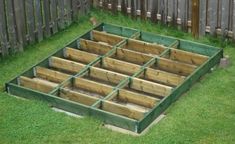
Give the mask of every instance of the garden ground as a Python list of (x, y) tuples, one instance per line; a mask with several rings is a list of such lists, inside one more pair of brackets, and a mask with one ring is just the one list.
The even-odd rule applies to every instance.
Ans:
[[(112, 131), (103, 127), (101, 121), (89, 117), (81, 118), (75, 118), (62, 113), (55, 112), (44, 102), (30, 100), (23, 100), (10, 96), (4, 92), (4, 84), (15, 76), (51, 54), (51, 53), (64, 46), (70, 41), (79, 35), (89, 30), (92, 26), (89, 21), (89, 17), (94, 16), (100, 21), (136, 28), (150, 32), (192, 40), (193, 39), (189, 34), (178, 31), (174, 28), (153, 24), (149, 22), (144, 22), (140, 20), (133, 20), (121, 15), (114, 16), (111, 14), (96, 10), (93, 10), (89, 16), (82, 18), (79, 22), (74, 24), (65, 30), (46, 40), (38, 44), (32, 45), (26, 48), (25, 52), (16, 54), (8, 57), (0, 61), (0, 144), (9, 143), (72, 143), (128, 143), (126, 144), (135, 143), (188, 143), (226, 143), (230, 144), (235, 142), (235, 64), (226, 69), (217, 68), (212, 72), (208, 74), (191, 88), (187, 93), (183, 95), (180, 99), (170, 106), (165, 113), (166, 117), (157, 124), (150, 128), (149, 132), (142, 136), (136, 137)], [(220, 47), (224, 46), (225, 54), (229, 55), (232, 62), (235, 62), (235, 49), (234, 44), (222, 40), (209, 37), (205, 37), (195, 41)]]

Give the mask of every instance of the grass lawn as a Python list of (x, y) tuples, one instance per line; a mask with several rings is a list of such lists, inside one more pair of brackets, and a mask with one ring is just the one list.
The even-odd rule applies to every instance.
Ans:
[[(217, 69), (211, 73), (206, 75), (202, 80), (194, 85), (189, 92), (185, 94), (176, 102), (167, 109), (165, 118), (156, 125), (154, 125), (146, 135), (138, 137), (127, 135), (112, 131), (103, 127), (101, 122), (93, 118), (87, 117), (81, 119), (68, 116), (62, 113), (55, 112), (45, 103), (39, 101), (25, 100), (18, 99), (10, 96), (3, 91), (4, 87), (4, 83), (49, 55), (54, 51), (64, 46), (71, 40), (92, 28), (91, 24), (88, 21), (90, 17), (84, 17), (78, 24), (74, 24), (69, 28), (42, 42), (28, 47), (24, 53), (19, 53), (9, 57), (4, 60), (0, 60), (0, 143), (27, 143), (91, 143), (142, 143), (167, 143), (165, 144), (174, 143), (226, 143), (230, 144), (235, 142), (235, 64), (226, 69)], [(158, 33), (192, 40), (192, 38), (189, 34), (178, 31), (174, 28), (152, 24), (148, 22), (135, 21), (121, 15), (115, 16), (101, 11), (93, 10), (90, 16), (95, 16), (99, 21), (107, 22), (140, 29), (154, 33)], [(227, 42), (222, 45), (226, 46), (225, 53), (228, 54), (233, 62), (235, 61), (235, 46)], [(209, 37), (205, 37), (196, 41), (213, 45), (221, 47), (221, 40), (217, 40)]]

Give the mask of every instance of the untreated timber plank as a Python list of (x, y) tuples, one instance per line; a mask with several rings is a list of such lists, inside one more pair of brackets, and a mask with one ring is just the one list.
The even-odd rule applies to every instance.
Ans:
[(94, 54), (83, 51), (76, 49), (70, 48), (66, 47), (68, 48), (65, 48), (64, 54), (65, 58), (66, 58), (80, 62), (85, 63), (89, 63), (93, 61), (98, 58), (98, 56)]
[[(165, 58), (159, 58), (157, 68), (159, 68), (159, 69), (174, 73), (181, 75), (186, 76), (190, 75), (196, 68), (196, 66), (191, 65), (183, 63), (182, 63), (175, 61), (170, 60)], [(155, 67), (157, 66), (152, 66)]]
[(148, 81), (140, 79), (134, 78), (132, 80), (131, 88), (138, 90), (140, 90), (144, 92), (149, 93), (156, 95), (163, 96), (167, 96), (171, 93), (172, 89), (172, 87), (166, 86), (161, 84), (155, 83)]
[(175, 86), (176, 86), (180, 84), (184, 81), (185, 77), (183, 76), (179, 76), (181, 75), (174, 74), (159, 70), (156, 70), (151, 68), (147, 68), (146, 72), (145, 73), (144, 77), (146, 80), (150, 80), (155, 82), (159, 82), (170, 85)]
[(117, 49), (117, 51), (115, 55), (111, 57), (115, 58), (125, 61), (137, 64), (142, 65), (148, 62), (152, 57), (148, 55), (138, 52), (132, 51), (133, 50), (123, 49)]
[(158, 55), (162, 53), (166, 48), (164, 46), (152, 43), (144, 42), (139, 40), (129, 39), (127, 43), (124, 47), (124, 48), (136, 51), (143, 53), (149, 54), (152, 55)]
[(108, 101), (104, 101), (102, 104), (102, 109), (106, 111), (107, 111), (121, 115), (134, 119), (139, 120), (143, 118), (144, 117), (144, 113), (140, 111), (133, 109), (131, 109), (125, 106), (112, 102)]
[(111, 45), (114, 45), (122, 41), (123, 39), (123, 37), (111, 34), (104, 32), (102, 32), (94, 30), (92, 32), (93, 39), (96, 41), (99, 41), (107, 43)]
[(157, 102), (161, 101), (159, 99), (153, 98), (146, 95), (141, 94), (129, 91), (122, 89), (120, 89), (118, 96), (119, 99), (123, 101), (132, 103), (146, 107), (151, 108), (153, 108), (157, 103)]
[(127, 75), (122, 74), (111, 71), (110, 71), (103, 69), (94, 67), (93, 66), (90, 70), (89, 76), (92, 78), (94, 78), (100, 80), (107, 81), (112, 83), (117, 84), (122, 80), (128, 77)]
[(112, 87), (107, 85), (103, 84), (93, 81), (82, 78), (75, 78), (74, 85), (75, 87), (80, 88), (84, 90), (100, 94), (100, 95), (105, 96), (109, 94), (113, 89)]
[(67, 71), (76, 73), (82, 70), (85, 66), (85, 65), (72, 61), (56, 57), (51, 57), (50, 60), (50, 67), (51, 67)]
[(23, 76), (20, 76), (19, 79), (19, 85), (23, 86), (24, 87), (30, 88), (31, 89), (36, 90), (47, 93), (51, 91), (54, 87), (55, 87), (57, 86), (53, 83), (40, 80), (28, 78)]
[(60, 88), (60, 92), (59, 96), (65, 99), (66, 99), (80, 103), (90, 106), (96, 102), (98, 100), (100, 100), (98, 98), (90, 96), (86, 94), (81, 93), (67, 89), (63, 89), (65, 88), (61, 89)]
[(208, 58), (208, 56), (206, 56), (198, 54), (193, 53), (180, 50), (175, 49), (171, 49), (170, 56), (171, 59), (186, 63), (196, 65), (198, 66), (204, 63)]
[(104, 44), (89, 40), (81, 39), (80, 40), (80, 48), (85, 51), (92, 53), (94, 53), (98, 55), (103, 55), (105, 54), (112, 49), (112, 46), (110, 45)]
[(140, 69), (140, 66), (135, 64), (129, 63), (119, 60), (117, 60), (110, 58), (106, 57), (108, 58), (106, 58), (103, 60), (103, 64), (102, 66), (107, 69), (110, 70), (111, 70), (122, 73), (129, 75), (132, 75)]
[(70, 75), (60, 72), (48, 69), (49, 68), (37, 67), (35, 69), (36, 77), (37, 77), (50, 81), (58, 83), (60, 83), (69, 78), (70, 76)]

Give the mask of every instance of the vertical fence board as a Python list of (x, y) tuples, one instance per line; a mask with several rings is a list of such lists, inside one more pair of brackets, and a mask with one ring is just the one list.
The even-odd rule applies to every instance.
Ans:
[(206, 1), (204, 0), (200, 0), (199, 4), (200, 2), (200, 12), (199, 17), (200, 15), (199, 29), (200, 27), (199, 31), (199, 35), (201, 36), (205, 35), (206, 23)]
[(118, 0), (112, 0), (112, 13), (116, 14), (117, 12), (117, 10)]
[(30, 43), (34, 43), (35, 41), (35, 24), (34, 9), (34, 4), (33, 2), (35, 1), (29, 0), (25, 0), (26, 13), (27, 25), (28, 31), (29, 41)]
[(233, 22), (233, 0), (229, 0), (229, 11), (228, 24), (228, 30), (231, 31), (234, 29), (232, 28)]
[(36, 22), (37, 36), (37, 38), (39, 42), (43, 40), (43, 30), (42, 25), (43, 27), (42, 22), (42, 16), (41, 5), (41, 1), (40, 0), (36, 0), (35, 2), (36, 16), (37, 17)]
[(141, 0), (140, 3), (141, 17), (142, 20), (145, 20), (146, 18), (146, 10), (145, 3), (146, 5), (145, 0)]
[(71, 24), (72, 22), (72, 7), (71, 9), (72, 5), (72, 1), (70, 0), (64, 0), (64, 2), (66, 9), (66, 15), (65, 13), (66, 17), (66, 24), (67, 26)]
[(151, 4), (152, 6), (151, 14), (151, 18), (152, 22), (156, 22), (157, 20), (157, 7), (158, 1), (157, 0), (153, 0)]
[(8, 32), (10, 46), (11, 48), (11, 50), (13, 53), (17, 51), (16, 49), (17, 47), (16, 29), (14, 28), (16, 28), (15, 23), (15, 16), (13, 10), (13, 0), (8, 0), (4, 2), (6, 2), (7, 16), (6, 14), (7, 18)]
[(161, 16), (161, 20), (163, 23), (164, 15), (164, 1), (162, 0), (158, 0), (158, 14), (162, 15)]
[(174, 2), (173, 4), (174, 0), (168, 0), (168, 9), (167, 18), (167, 22), (172, 22), (173, 18), (174, 8), (173, 9)]
[(136, 18), (136, 11), (135, 0), (131, 0), (131, 16), (132, 18)]
[(5, 5), (4, 0), (0, 0), (0, 38), (1, 54), (4, 56), (8, 54), (8, 50), (7, 39), (7, 31), (6, 31), (7, 29), (6, 24), (7, 26), (6, 22), (5, 7), (4, 7)]
[(23, 51), (23, 48), (26, 43), (26, 31), (25, 22), (24, 5), (24, 1), (22, 0), (14, 0), (14, 11), (15, 15), (16, 27), (18, 42), (18, 51)]
[(221, 13), (222, 11), (221, 18), (221, 28), (224, 33), (225, 29), (227, 32), (228, 28), (228, 24), (229, 12), (229, 0), (223, 0), (222, 5), (222, 9)]
[(177, 24), (181, 25), (181, 28), (184, 29), (185, 29), (185, 25), (186, 11), (185, 7), (186, 3), (186, 0), (178, 0), (178, 7), (179, 5), (178, 9), (178, 13), (179, 23)]
[(85, 5), (85, 0), (78, 0), (79, 8), (79, 15), (84, 15), (85, 13), (85, 8), (86, 10)]
[(218, 0), (209, 0), (209, 4), (208, 9), (210, 17), (209, 19), (210, 23), (210, 34), (214, 35), (215, 33), (215, 32), (217, 25), (217, 10)]
[(58, 19), (59, 17), (58, 23), (59, 29), (64, 29), (65, 28), (64, 17), (65, 14), (64, 9), (64, 0), (57, 0), (58, 2)]
[(50, 37), (51, 35), (50, 20), (50, 13), (51, 15), (50, 10), (50, 1), (48, 0), (43, 0), (43, 4), (44, 16), (44, 23), (45, 27), (44, 30), (44, 34), (46, 37)]
[(58, 20), (57, 15), (57, 5), (56, 0), (51, 0), (50, 10), (51, 12), (51, 18), (52, 30), (53, 34), (57, 33), (58, 32), (58, 28), (57, 21)]
[(176, 25), (176, 23), (178, 16), (178, 0), (173, 0), (173, 25)]
[(124, 0), (122, 0), (121, 5), (121, 10), (124, 15), (128, 14), (127, 13), (127, 10), (126, 1)]
[(75, 22), (78, 18), (78, 0), (72, 0), (72, 18)]
[(191, 21), (192, 17), (192, 0), (188, 0), (188, 20)]

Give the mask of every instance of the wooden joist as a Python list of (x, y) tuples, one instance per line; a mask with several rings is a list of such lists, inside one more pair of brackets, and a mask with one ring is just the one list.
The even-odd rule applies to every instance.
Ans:
[(198, 66), (202, 64), (207, 60), (208, 60), (208, 56), (206, 56), (194, 53), (184, 51), (176, 49), (171, 49), (170, 56), (171, 59), (174, 60), (175, 60), (186, 63), (196, 65)]
[(100, 83), (86, 79), (82, 78), (75, 78), (74, 82), (74, 86), (77, 88), (91, 92), (97, 93), (103, 96), (105, 96), (109, 94), (113, 89), (112, 87), (105, 84)]
[(67, 89), (63, 89), (65, 88), (61, 89), (60, 90), (59, 96), (66, 99), (80, 103), (84, 104), (85, 105), (91, 106), (93, 104), (98, 100), (99, 100), (98, 98), (87, 95), (88, 94), (81, 93)]
[(108, 43), (110, 45), (115, 45), (122, 41), (124, 38), (120, 36), (115, 35), (104, 32), (93, 30), (92, 33), (93, 40), (95, 41)]
[(139, 120), (143, 118), (144, 117), (144, 113), (138, 110), (132, 109), (122, 105), (109, 101), (104, 101), (102, 104), (102, 109), (106, 111), (114, 113), (128, 117), (134, 119)]
[(129, 39), (127, 43), (128, 44), (124, 46), (124, 48), (135, 51), (151, 55), (158, 55), (162, 53), (166, 48), (164, 46), (152, 43), (145, 42), (138, 40), (133, 39)]
[(126, 49), (117, 49), (117, 50), (116, 54), (111, 57), (115, 58), (125, 61), (132, 63), (139, 64), (137, 65), (142, 65), (148, 62), (152, 57), (143, 53), (138, 52)]
[(149, 93), (154, 95), (163, 96), (167, 96), (171, 93), (172, 89), (172, 87), (163, 85), (161, 84), (155, 83), (145, 80), (134, 78), (132, 80), (131, 88), (133, 88), (133, 89), (142, 91), (146, 93)]
[(60, 83), (64, 81), (70, 77), (70, 75), (62, 73), (63, 72), (59, 72), (57, 71), (51, 70), (47, 68), (39, 67), (39, 66), (35, 68), (35, 71), (36, 77), (50, 81), (58, 83)]
[[(159, 69), (170, 72), (180, 75), (187, 76), (191, 74), (197, 67), (193, 65), (182, 63), (168, 59), (164, 58), (160, 58), (157, 63), (158, 63), (156, 68)], [(155, 67), (154, 65), (153, 67)]]
[(93, 61), (98, 58), (98, 55), (90, 53), (76, 49), (72, 48), (65, 48), (64, 54), (65, 58), (80, 62), (87, 64)]
[(36, 90), (47, 93), (51, 91), (51, 90), (57, 86), (57, 84), (41, 80), (37, 79), (27, 78), (29, 77), (20, 76), (18, 80), (19, 80), (19, 85), (21, 86), (35, 90)]
[(80, 48), (85, 51), (92, 53), (94, 53), (98, 55), (103, 55), (105, 54), (112, 49), (112, 46), (105, 44), (99, 43), (94, 41), (82, 39), (80, 39)]
[(132, 75), (140, 69), (140, 66), (135, 64), (130, 63), (123, 61), (110, 58), (106, 57), (108, 58), (106, 58), (103, 60), (103, 64), (102, 66), (107, 69), (110, 70), (117, 72), (123, 73), (128, 75)]
[(56, 57), (51, 57), (50, 60), (50, 67), (54, 68), (59, 69), (70, 72), (77, 73), (82, 70), (85, 66), (85, 65), (80, 63), (64, 59)]
[(153, 108), (160, 100), (155, 98), (150, 97), (147, 95), (145, 95), (134, 92), (122, 89), (119, 92), (118, 99), (120, 99), (122, 101), (136, 104), (142, 106), (149, 108)]
[(100, 80), (105, 81), (112, 83), (117, 84), (122, 80), (123, 80), (129, 76), (122, 74), (107, 70), (99, 68), (94, 67), (93, 66), (90, 70), (89, 76), (92, 78)]
[(144, 79), (156, 82), (158, 82), (172, 86), (176, 86), (182, 83), (185, 79), (185, 77), (183, 76), (178, 75), (163, 71), (150, 68), (147, 68), (146, 73), (145, 71)]

